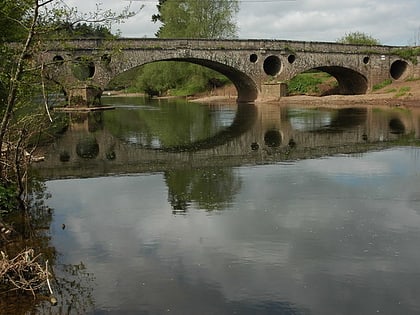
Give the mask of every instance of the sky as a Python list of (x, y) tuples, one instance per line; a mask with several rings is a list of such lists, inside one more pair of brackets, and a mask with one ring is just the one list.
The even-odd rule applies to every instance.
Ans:
[[(333, 42), (349, 33), (358, 31), (369, 35), (378, 40), (385, 45), (420, 45), (420, 0), (353, 0), (349, 1), (339, 0), (241, 0), (240, 9), (236, 17), (238, 28), (238, 39), (271, 39)], [(157, 12), (157, 0), (136, 0), (131, 3), (132, 9), (136, 11), (143, 6), (136, 16), (115, 27), (121, 31), (121, 36), (138, 38), (142, 37), (153, 38), (160, 24), (151, 22), (151, 15)], [(102, 8), (109, 9), (119, 12), (131, 2), (127, 0), (64, 0), (68, 5), (77, 7), (79, 12), (83, 12), (95, 10), (96, 4), (100, 2)]]

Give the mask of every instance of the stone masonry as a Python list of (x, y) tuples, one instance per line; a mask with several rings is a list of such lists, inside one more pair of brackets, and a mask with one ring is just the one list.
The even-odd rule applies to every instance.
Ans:
[(372, 90), (373, 86), (388, 79), (397, 80), (420, 76), (419, 57), (415, 60), (404, 60), (394, 52), (400, 47), (382, 46), (364, 46), (333, 43), (277, 40), (216, 40), (194, 39), (119, 39), (115, 40), (81, 40), (48, 42), (38, 61), (48, 65), (47, 77), (62, 85), (72, 104), (89, 106), (99, 101), (102, 91), (113, 78), (124, 71), (153, 62), (162, 61), (179, 61), (190, 62), (210, 68), (227, 76), (234, 84), (238, 93), (238, 102), (251, 102), (265, 98), (279, 98), (286, 93), (285, 83), (298, 74), (313, 69), (326, 72), (337, 78), (340, 94), (363, 94)]

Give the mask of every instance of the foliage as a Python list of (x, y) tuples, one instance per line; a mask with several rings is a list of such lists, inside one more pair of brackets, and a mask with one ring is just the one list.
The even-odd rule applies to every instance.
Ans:
[(234, 0), (203, 0), (199, 1), (193, 0), (168, 0), (166, 1), (161, 1), (158, 5), (159, 14), (152, 16), (152, 20), (157, 20), (161, 21), (163, 25), (159, 29), (156, 35), (161, 38), (231, 38), (236, 36), (237, 27), (233, 20), (234, 16), (239, 10), (238, 1)]
[(164, 93), (181, 96), (196, 94), (222, 85), (227, 83), (228, 79), (222, 75), (214, 71), (190, 63), (174, 62), (158, 62), (143, 67), (142, 74), (137, 78), (136, 85), (139, 90), (147, 92), (150, 95), (161, 95)]
[(16, 187), (13, 186), (0, 183), (0, 217), (5, 214), (7, 214), (10, 210), (11, 209), (15, 208), (19, 205), (18, 204), (16, 197)]
[(357, 31), (355, 32), (347, 33), (342, 37), (337, 40), (338, 43), (348, 44), (363, 45), (379, 45), (381, 44), (379, 40), (374, 38), (370, 35), (366, 34), (362, 32)]
[(291, 94), (314, 94), (319, 93), (319, 89), (318, 85), (322, 84), (327, 80), (331, 78), (328, 74), (324, 73), (317, 72), (313, 72), (309, 71), (309, 72), (302, 73), (298, 75), (291, 79), (288, 83), (288, 92)]
[(79, 23), (75, 24), (66, 22), (61, 23), (61, 25), (57, 25), (57, 30), (54, 36), (58, 38), (66, 38), (70, 39), (75, 38), (75, 39), (82, 38), (95, 38), (112, 39), (116, 37), (116, 35), (113, 35), (110, 30), (107, 26), (101, 24), (87, 23)]
[(133, 92), (139, 92), (133, 84), (137, 79), (138, 77), (142, 75), (143, 71), (143, 67), (136, 67), (138, 68), (133, 68), (126, 71), (118, 75), (111, 80), (106, 88), (106, 89), (113, 90), (125, 90), (125, 91), (129, 90)]
[(0, 3), (0, 43), (10, 41), (15, 41), (24, 39), (27, 32), (26, 33), (25, 25), (28, 19), (27, 11), (30, 8), (31, 2), (30, 0), (2, 0)]
[(393, 49), (391, 52), (391, 53), (397, 55), (402, 58), (406, 60), (409, 60), (413, 62), (413, 64), (417, 64), (418, 62), (418, 56), (420, 56), (420, 47), (406, 47), (402, 48)]
[[(79, 36), (83, 38), (89, 37), (110, 38), (115, 37), (110, 31), (113, 24), (123, 23), (127, 19), (134, 16), (137, 12), (132, 11), (130, 4), (124, 8), (121, 12), (116, 12), (110, 9), (104, 9), (100, 3), (96, 5), (97, 9), (92, 12), (80, 13), (76, 7), (69, 7), (61, 1), (57, 0), (46, 0), (49, 6), (43, 6), (43, 10), (37, 20), (37, 26), (40, 30), (45, 29), (43, 33), (44, 38), (60, 39), (77, 38)], [(142, 5), (139, 10), (143, 9)]]

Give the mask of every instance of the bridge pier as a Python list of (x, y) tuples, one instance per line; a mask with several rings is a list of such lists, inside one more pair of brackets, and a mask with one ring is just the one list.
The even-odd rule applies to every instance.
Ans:
[(81, 87), (71, 87), (66, 91), (67, 95), (67, 101), (69, 107), (89, 107), (102, 104), (101, 103), (102, 88), (91, 86), (86, 85)]
[(266, 83), (262, 84), (261, 89), (261, 97), (259, 97), (263, 100), (268, 99), (274, 99), (278, 100), (282, 97), (287, 96), (288, 92), (287, 93), (288, 89), (287, 84), (283, 82), (278, 82), (280, 83)]

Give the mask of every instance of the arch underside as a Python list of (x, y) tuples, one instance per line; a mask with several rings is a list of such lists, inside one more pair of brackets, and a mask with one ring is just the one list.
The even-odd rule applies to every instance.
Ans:
[(226, 76), (233, 83), (236, 88), (238, 94), (237, 101), (239, 103), (252, 103), (257, 99), (258, 95), (258, 89), (256, 84), (252, 78), (237, 69), (215, 61), (203, 59), (195, 58), (172, 58), (168, 59), (164, 59), (154, 60), (151, 62), (170, 61), (188, 62), (206, 67), (218, 72)]
[(338, 83), (339, 94), (346, 95), (350, 95), (365, 94), (368, 89), (368, 82), (366, 77), (362, 74), (354, 70), (348, 68), (337, 66), (322, 66), (313, 68), (327, 73), (335, 77)]

